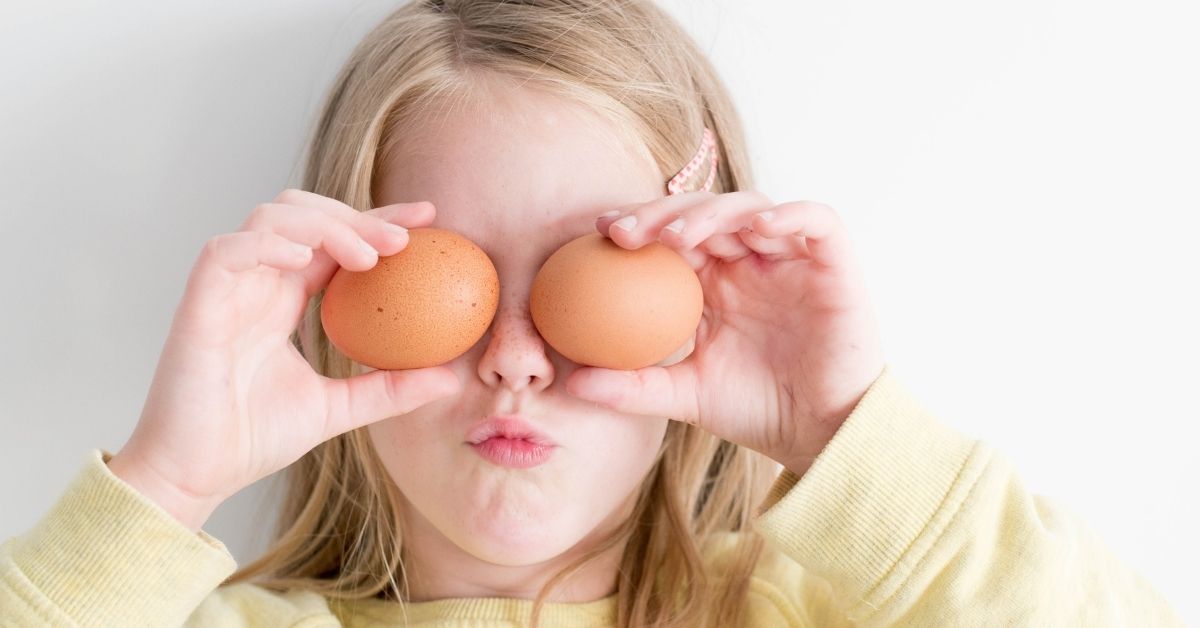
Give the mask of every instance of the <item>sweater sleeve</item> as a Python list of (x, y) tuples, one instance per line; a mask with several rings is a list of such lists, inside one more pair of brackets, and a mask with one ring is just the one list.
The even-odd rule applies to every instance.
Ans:
[[(830, 595), (813, 596), (811, 591), (791, 591), (796, 616), (823, 616), (848, 625), (1061, 626), (1183, 626), (1183, 622), (1147, 581), (1120, 561), (1085, 523), (1053, 501), (1028, 493), (1009, 461), (984, 443), (963, 436), (939, 422), (905, 390), (888, 365), (803, 477), (784, 469), (759, 509), (754, 527), (808, 573), (828, 583)], [(816, 599), (824, 600), (831, 608), (800, 608)]]
[[(236, 562), (221, 542), (202, 531), (194, 534), (165, 511), (111, 473), (106, 464), (107, 455), (95, 450), (59, 501), (32, 529), (0, 546), (0, 625), (102, 626), (177, 626), (194, 621), (193, 612), (230, 619), (233, 614), (248, 615), (247, 597), (261, 597), (261, 592), (245, 584), (216, 591), (221, 582), (236, 569)], [(311, 615), (315, 610), (311, 600), (299, 600), (303, 612)]]

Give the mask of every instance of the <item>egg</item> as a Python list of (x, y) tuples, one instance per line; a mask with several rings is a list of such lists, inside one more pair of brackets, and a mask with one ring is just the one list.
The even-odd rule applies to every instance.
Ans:
[(413, 369), (443, 364), (463, 354), (485, 334), (497, 310), (499, 298), (499, 283), (497, 271), (486, 253), (467, 238), (453, 231), (436, 228), (418, 228), (409, 230), (409, 243), (399, 253), (381, 258), (372, 269), (357, 272), (339, 268), (329, 282), (321, 304), (321, 322), (327, 336), (336, 348), (352, 360), (379, 370)]
[(625, 249), (597, 232), (572, 240), (557, 250), (545, 261), (535, 277), (530, 294), (531, 317), (539, 333), (548, 344), (565, 357), (580, 364), (616, 369), (629, 370), (655, 365), (673, 354), (690, 341), (701, 319), (703, 308), (703, 291), (696, 273), (680, 254), (660, 243), (654, 242), (634, 250)]

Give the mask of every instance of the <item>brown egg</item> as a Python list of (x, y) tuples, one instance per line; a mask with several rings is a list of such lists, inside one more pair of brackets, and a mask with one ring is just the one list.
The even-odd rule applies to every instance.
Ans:
[(321, 321), (327, 336), (342, 353), (356, 362), (381, 370), (413, 369), (443, 364), (466, 352), (486, 333), (496, 312), (499, 298), (499, 284), (497, 271), (486, 253), (471, 241), (456, 232), (435, 228), (416, 228), (409, 231), (409, 243), (397, 254), (380, 258), (376, 266), (366, 271), (354, 272), (340, 267), (327, 286), (321, 307)]
[(628, 370), (654, 365), (675, 353), (690, 340), (702, 316), (703, 294), (698, 277), (684, 258), (672, 249), (656, 242), (635, 250), (624, 249), (599, 233), (592, 233), (573, 240), (560, 248), (548, 258), (535, 277), (530, 296), (531, 316), (540, 334), (554, 349), (570, 360), (585, 365)]

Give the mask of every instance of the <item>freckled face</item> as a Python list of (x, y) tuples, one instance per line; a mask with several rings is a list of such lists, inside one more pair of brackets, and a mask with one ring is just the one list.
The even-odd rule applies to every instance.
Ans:
[[(599, 537), (630, 514), (639, 485), (655, 463), (668, 419), (612, 413), (568, 395), (562, 384), (577, 365), (553, 351), (538, 335), (528, 312), (529, 287), (542, 262), (563, 243), (594, 230), (594, 217), (610, 209), (663, 196), (663, 180), (644, 147), (627, 145), (610, 121), (559, 97), (503, 81), (490, 81), (470, 99), (430, 118), (401, 139), (400, 148), (383, 166), (375, 185), (377, 205), (406, 201), (431, 200), (438, 210), (434, 226), (455, 230), (475, 242), (489, 255), (499, 272), (501, 293), (498, 312), (488, 333), (468, 352), (448, 364), (463, 382), (462, 394), (369, 426), (370, 438), (406, 501), (404, 517), (413, 542), (455, 547), (479, 559), (502, 565), (525, 565), (545, 561)], [(528, 469), (502, 468), (480, 457), (465, 441), (466, 432), (478, 421), (491, 414), (520, 414), (559, 445), (544, 464)]]

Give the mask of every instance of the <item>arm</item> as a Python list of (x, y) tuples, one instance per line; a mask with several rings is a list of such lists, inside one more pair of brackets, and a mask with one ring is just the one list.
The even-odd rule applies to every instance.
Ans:
[(1182, 626), (1182, 621), (1144, 579), (1121, 562), (1081, 520), (1045, 498), (1028, 493), (1009, 461), (983, 443), (963, 436), (941, 424), (911, 397), (888, 368), (883, 372), (803, 477), (786, 469), (777, 480), (756, 521), (757, 529), (807, 570), (833, 584), (833, 613), (857, 625), (893, 625)]
[(236, 566), (222, 544), (199, 528), (221, 501), (262, 477), (286, 467), (323, 441), (368, 423), (406, 412), (457, 390), (458, 377), (446, 367), (378, 372), (336, 380), (315, 372), (290, 341), (312, 293), (325, 286), (339, 269), (365, 270), (407, 246), (407, 232), (398, 225), (423, 226), (434, 220), (435, 210), (429, 203), (396, 204), (361, 212), (337, 200), (291, 188), (253, 210), (239, 230), (209, 239), (194, 265), (175, 315), (138, 424), (129, 440), (113, 459), (95, 454), (60, 501), (30, 532), (4, 544), (0, 559), (0, 623), (129, 626), (178, 625), (190, 616), (199, 625), (257, 624), (276, 625), (293, 615), (291, 600), (301, 600), (306, 613), (328, 613), (320, 597), (265, 595), (246, 585), (214, 591)]
[(106, 466), (107, 456), (95, 451), (52, 510), (27, 533), (7, 541), (0, 549), (0, 624), (27, 626), (150, 626), (209, 625), (276, 626), (320, 614), (335, 623), (323, 599), (314, 594), (276, 594), (248, 584), (217, 588), (237, 565), (221, 542), (202, 531), (193, 532), (171, 514), (114, 475)]

